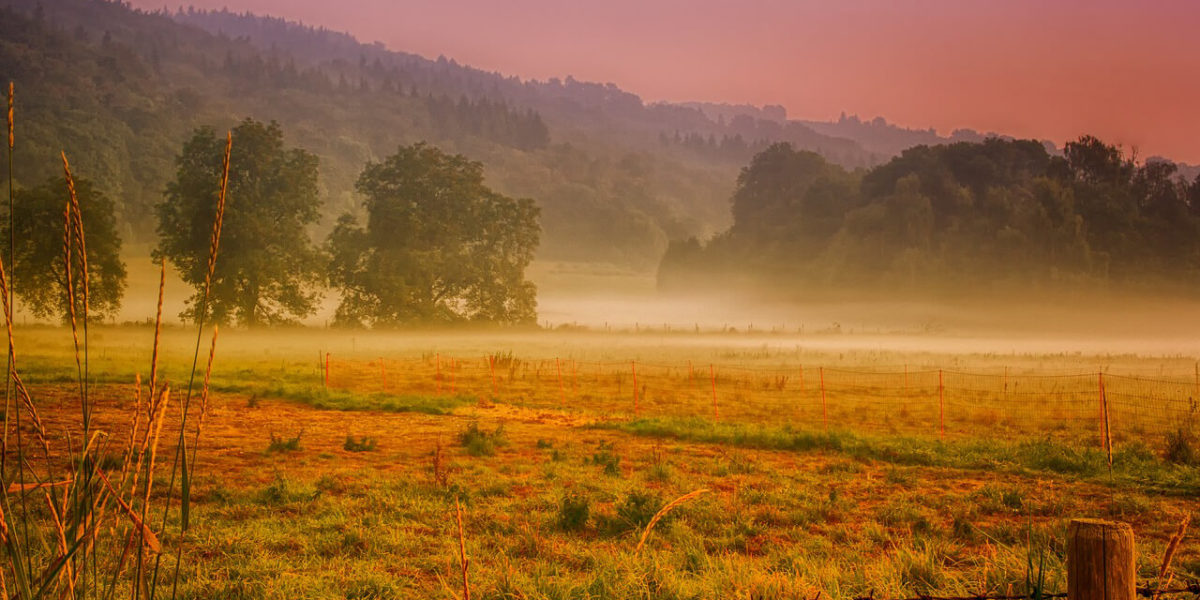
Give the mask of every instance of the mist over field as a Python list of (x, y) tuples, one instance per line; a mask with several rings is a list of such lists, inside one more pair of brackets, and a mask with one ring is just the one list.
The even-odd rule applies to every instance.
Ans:
[(1191, 600), (1200, 588), (1200, 427), (1200, 79), (1200, 5), (1178, 0), (1142, 4), (1062, 2), (669, 0), (396, 2), (379, 0), (195, 0), (197, 6), (156, 5), (154, 0), (0, 0), (0, 106), (7, 100), (0, 152), (8, 195), (0, 204), (0, 302), (7, 335), (6, 400), (0, 420), (0, 600), (410, 600), (1047, 600)]

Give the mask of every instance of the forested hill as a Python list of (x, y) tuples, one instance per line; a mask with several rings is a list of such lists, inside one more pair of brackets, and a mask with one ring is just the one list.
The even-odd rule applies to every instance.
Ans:
[(819, 134), (806, 126), (764, 118), (713, 119), (697, 108), (647, 103), (613, 85), (566, 80), (524, 81), (459, 65), (445, 58), (431, 60), (362, 43), (347, 35), (267, 18), (221, 12), (145, 12), (104, 0), (0, 0), (0, 81), (15, 80), (18, 98), (16, 172), (19, 185), (30, 186), (59, 173), (58, 150), (66, 150), (78, 172), (115, 198), (125, 240), (149, 240), (154, 234), (151, 205), (160, 200), (182, 143), (197, 126), (229, 127), (246, 117), (279, 121), (289, 142), (315, 153), (320, 158), (320, 188), (325, 208), (318, 235), (323, 237), (341, 212), (359, 209), (352, 185), (366, 162), (390, 154), (400, 145), (423, 140), (485, 163), (489, 184), (506, 195), (534, 198), (542, 210), (543, 241), (539, 256), (546, 259), (603, 261), (639, 268), (654, 266), (670, 238), (710, 235), (728, 225), (728, 196), (739, 166), (774, 141), (786, 140), (853, 169), (883, 160), (852, 141)]

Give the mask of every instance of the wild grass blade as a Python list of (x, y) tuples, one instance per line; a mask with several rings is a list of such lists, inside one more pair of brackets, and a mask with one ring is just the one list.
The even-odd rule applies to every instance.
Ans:
[[(232, 144), (232, 132), (228, 132), (222, 164), (222, 171), (217, 202), (210, 240), (210, 245), (203, 293), (196, 308), (197, 335), (187, 390), (183, 400), (180, 430), (175, 452), (163, 515), (162, 530), (166, 529), (176, 479), (180, 476), (179, 471), (180, 466), (187, 468), (186, 458), (181, 455), (186, 452), (186, 431), (204, 327), (208, 309), (208, 304), (220, 243), (228, 191), (228, 185)], [(172, 578), (171, 595), (172, 600), (176, 597), (178, 589), (179, 570), (182, 562), (183, 542), (186, 538), (186, 527), (181, 519), (180, 543), (176, 545), (175, 567)], [(157, 591), (158, 575), (162, 554), (156, 557), (148, 598), (153, 599)], [(191, 479), (191, 473), (183, 473), (182, 478)]]

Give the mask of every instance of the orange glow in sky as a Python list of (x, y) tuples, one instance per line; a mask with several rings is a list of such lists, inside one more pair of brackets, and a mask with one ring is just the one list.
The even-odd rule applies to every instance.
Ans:
[[(1086, 132), (1139, 150), (1139, 156), (1161, 155), (1200, 164), (1200, 3), (1189, 0), (1114, 1), (1110, 0), (875, 0), (610, 0), (591, 2), (568, 0), (338, 0), (190, 0), (194, 6), (269, 14), (349, 32), (364, 41), (381, 41), (390, 48), (435, 57), (442, 55), (481, 69), (536, 79), (571, 75), (580, 80), (611, 82), (648, 100), (701, 101), (785, 105), (793, 118), (830, 120), (844, 112), (918, 128), (934, 127), (943, 134), (960, 127), (1063, 142)], [(147, 9), (162, 8), (162, 0), (138, 0), (133, 3)]]

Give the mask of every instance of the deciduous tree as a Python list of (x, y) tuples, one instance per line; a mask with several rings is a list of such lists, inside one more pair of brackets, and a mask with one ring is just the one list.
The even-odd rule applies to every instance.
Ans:
[[(14, 198), (13, 217), (15, 232), (15, 262), (10, 271), (14, 278), (15, 293), (34, 316), (68, 318), (68, 303), (66, 291), (64, 241), (65, 209), (68, 197), (67, 181), (60, 177), (48, 180), (38, 187), (16, 191)], [(89, 292), (89, 313), (94, 318), (111, 317), (119, 308), (126, 285), (126, 267), (120, 256), (122, 241), (116, 230), (113, 201), (88, 180), (76, 179), (75, 183), (86, 242)], [(76, 286), (80, 284), (81, 264), (77, 256), (73, 263), (73, 276)], [(3, 239), (0, 247), (8, 248), (8, 240)], [(0, 236), (7, 238), (8, 230), (4, 227)], [(79, 316), (83, 315), (81, 303), (76, 309)], [(77, 294), (77, 302), (82, 303), (81, 294)]]
[[(247, 326), (289, 322), (310, 315), (315, 309), (323, 263), (320, 251), (310, 239), (306, 228), (319, 217), (318, 159), (306, 150), (285, 147), (281, 128), (275, 123), (265, 124), (248, 119), (234, 129), (224, 224), (208, 308), (215, 322), (235, 321)], [(184, 281), (197, 288), (183, 316), (194, 320), (203, 288), (212, 226), (218, 198), (225, 141), (209, 128), (201, 128), (186, 142), (177, 160), (177, 172), (157, 210), (160, 242), (155, 255), (171, 260)]]
[(421, 143), (401, 148), (382, 162), (367, 164), (355, 187), (364, 197), (368, 223), (363, 228), (349, 215), (343, 216), (329, 238), (331, 284), (342, 291), (343, 297), (337, 312), (337, 322), (344, 324), (388, 325), (466, 321), (517, 324), (533, 322), (536, 317), (535, 287), (524, 276), (539, 240), (538, 210), (530, 199), (513, 199), (492, 191), (484, 184), (483, 166), (460, 155), (450, 155), (434, 147)]

